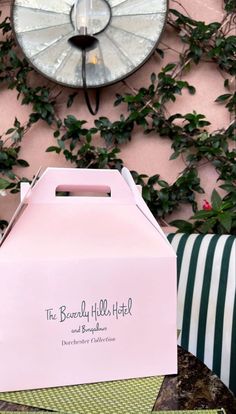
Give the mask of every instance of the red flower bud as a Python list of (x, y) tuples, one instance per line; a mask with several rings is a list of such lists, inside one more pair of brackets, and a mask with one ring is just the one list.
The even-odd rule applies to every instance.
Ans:
[(207, 211), (212, 210), (212, 205), (206, 200), (204, 200), (204, 203), (202, 209)]

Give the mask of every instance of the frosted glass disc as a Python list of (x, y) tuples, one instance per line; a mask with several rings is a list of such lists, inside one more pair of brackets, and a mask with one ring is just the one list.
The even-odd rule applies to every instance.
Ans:
[[(109, 24), (104, 24), (105, 28), (97, 33), (100, 24), (93, 16), (94, 32), (98, 42), (95, 48), (87, 53), (86, 62), (86, 81), (88, 87), (99, 87), (114, 83), (128, 76), (140, 67), (149, 57), (155, 49), (165, 24), (168, 5), (168, 0), (88, 0), (93, 2), (95, 8), (100, 16), (100, 21), (107, 21), (107, 9), (110, 14)], [(72, 20), (74, 0), (14, 0), (12, 11), (13, 28), (19, 45), (35, 69), (48, 78), (63, 85), (76, 88), (82, 87), (82, 75), (81, 66), (82, 62), (81, 51), (68, 42), (74, 34), (74, 25)], [(103, 10), (106, 10), (106, 17), (104, 14)]]

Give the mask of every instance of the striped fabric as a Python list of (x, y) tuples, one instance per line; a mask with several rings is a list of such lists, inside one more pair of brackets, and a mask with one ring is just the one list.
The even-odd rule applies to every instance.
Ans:
[(236, 394), (236, 259), (236, 237), (229, 235), (216, 235), (210, 234), (204, 235), (190, 234), (169, 234), (168, 238), (177, 254), (178, 296), (178, 328), (182, 330), (179, 339), (179, 344), (202, 360), (212, 371), (216, 373), (227, 386)]

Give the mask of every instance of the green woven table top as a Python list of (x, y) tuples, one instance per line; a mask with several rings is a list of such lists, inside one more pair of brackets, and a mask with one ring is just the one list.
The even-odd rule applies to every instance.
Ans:
[[(167, 411), (153, 411), (153, 414), (198, 414), (225, 414), (225, 411), (222, 409), (211, 409), (209, 410), (187, 410)], [(30, 411), (32, 412), (24, 412), (24, 414), (48, 414), (52, 412), (42, 411), (44, 412), (40, 411), (39, 412), (35, 411), (34, 412)], [(0, 411), (0, 414), (6, 414), (19, 413), (19, 411)], [(114, 411), (110, 411), (110, 414), (115, 414), (118, 412)], [(77, 414), (82, 414), (81, 412)], [(148, 411), (147, 414), (149, 414)], [(64, 413), (59, 413), (62, 414)]]
[(151, 377), (99, 383), (79, 385), (36, 390), (0, 393), (0, 399), (6, 401), (63, 413), (92, 414), (109, 414), (113, 413), (120, 414), (126, 414), (130, 413), (135, 414), (150, 413), (153, 407), (163, 381), (164, 377), (159, 376), (155, 377)]

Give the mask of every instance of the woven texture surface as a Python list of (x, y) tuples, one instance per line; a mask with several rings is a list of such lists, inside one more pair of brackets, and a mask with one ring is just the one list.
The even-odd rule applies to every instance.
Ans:
[(135, 413), (139, 414), (151, 412), (163, 381), (163, 377), (159, 376), (157, 377), (152, 377), (126, 380), (74, 386), (52, 388), (39, 390), (10, 392), (11, 393), (0, 393), (0, 399), (6, 401), (12, 402), (39, 408), (67, 413), (92, 414), (108, 414), (112, 413), (121, 414)]
[[(225, 414), (225, 411), (222, 409), (214, 410), (210, 409), (212, 410), (198, 410), (184, 411), (180, 410), (176, 411), (153, 411), (154, 414), (159, 414), (157, 413), (164, 414)], [(30, 411), (32, 412), (24, 412), (24, 414), (45, 414), (50, 413), (50, 412), (43, 411), (45, 412), (39, 411), (41, 412), (33, 411), (35, 412)], [(13, 412), (17, 413), (18, 412), (19, 414), (19, 411), (0, 411), (0, 414), (12, 414)], [(115, 411), (110, 411), (110, 414), (114, 414), (117, 412)], [(84, 414), (81, 412), (77, 414)]]

